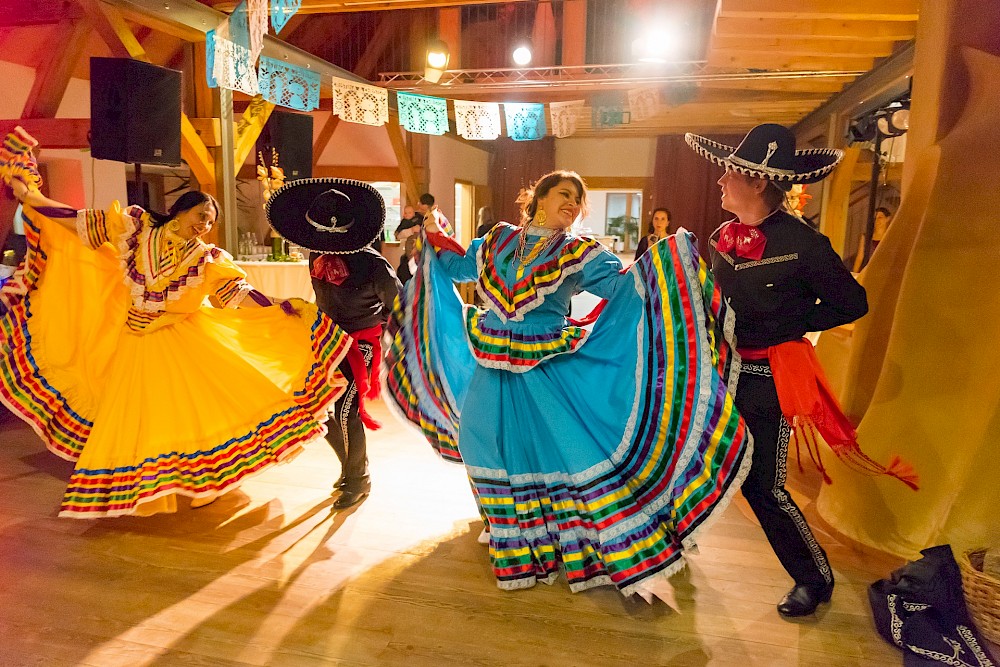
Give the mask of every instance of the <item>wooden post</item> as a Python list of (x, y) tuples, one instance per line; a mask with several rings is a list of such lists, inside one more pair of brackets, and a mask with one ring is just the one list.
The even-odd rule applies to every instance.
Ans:
[(585, 65), (587, 12), (587, 0), (564, 0), (563, 7), (562, 36), (562, 65), (566, 66), (573, 65)]

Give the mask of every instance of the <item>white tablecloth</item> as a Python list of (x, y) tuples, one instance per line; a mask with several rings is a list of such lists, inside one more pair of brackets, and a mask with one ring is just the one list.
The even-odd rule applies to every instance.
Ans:
[(256, 289), (267, 296), (275, 298), (301, 298), (311, 302), (315, 299), (311, 284), (307, 260), (296, 262), (236, 262), (237, 265), (247, 273), (247, 281)]

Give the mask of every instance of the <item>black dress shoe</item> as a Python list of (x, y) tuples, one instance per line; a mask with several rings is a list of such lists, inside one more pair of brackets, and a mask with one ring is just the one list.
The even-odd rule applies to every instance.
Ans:
[(813, 614), (820, 603), (828, 602), (832, 597), (833, 584), (816, 586), (812, 585), (796, 585), (788, 592), (777, 606), (778, 613), (786, 617), (798, 617)]
[(333, 508), (340, 510), (350, 508), (360, 503), (367, 498), (369, 494), (369, 490), (350, 491), (346, 490), (342, 490), (340, 495), (334, 503)]
[(345, 477), (342, 474), (335, 482), (333, 486), (335, 490), (339, 490), (345, 485), (346, 481)]

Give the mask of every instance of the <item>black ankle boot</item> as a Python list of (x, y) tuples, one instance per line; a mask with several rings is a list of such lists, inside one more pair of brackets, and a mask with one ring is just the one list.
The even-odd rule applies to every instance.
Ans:
[(788, 592), (777, 606), (778, 613), (786, 617), (798, 617), (813, 614), (820, 603), (828, 602), (832, 597), (833, 583), (826, 585), (796, 585)]
[(370, 482), (367, 477), (360, 481), (356, 480), (346, 480), (344, 484), (340, 487), (340, 495), (334, 503), (334, 509), (346, 509), (354, 506), (366, 499), (370, 492)]

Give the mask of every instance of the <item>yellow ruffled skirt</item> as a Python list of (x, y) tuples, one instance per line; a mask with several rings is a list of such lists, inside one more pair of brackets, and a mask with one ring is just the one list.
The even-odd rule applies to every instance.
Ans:
[(0, 318), (0, 400), (35, 428), (52, 452), (77, 463), (65, 495), (60, 516), (87, 518), (176, 511), (176, 494), (205, 497), (230, 490), (247, 477), (293, 457), (306, 442), (324, 434), (327, 408), (347, 386), (337, 369), (351, 339), (311, 304), (297, 304), (298, 316), (288, 316), (277, 307), (236, 310), (204, 307), (150, 333), (136, 333), (124, 326), (129, 300), (116, 256), (108, 245), (96, 251), (85, 248), (73, 234), (44, 220), (36, 263), (41, 279)]

